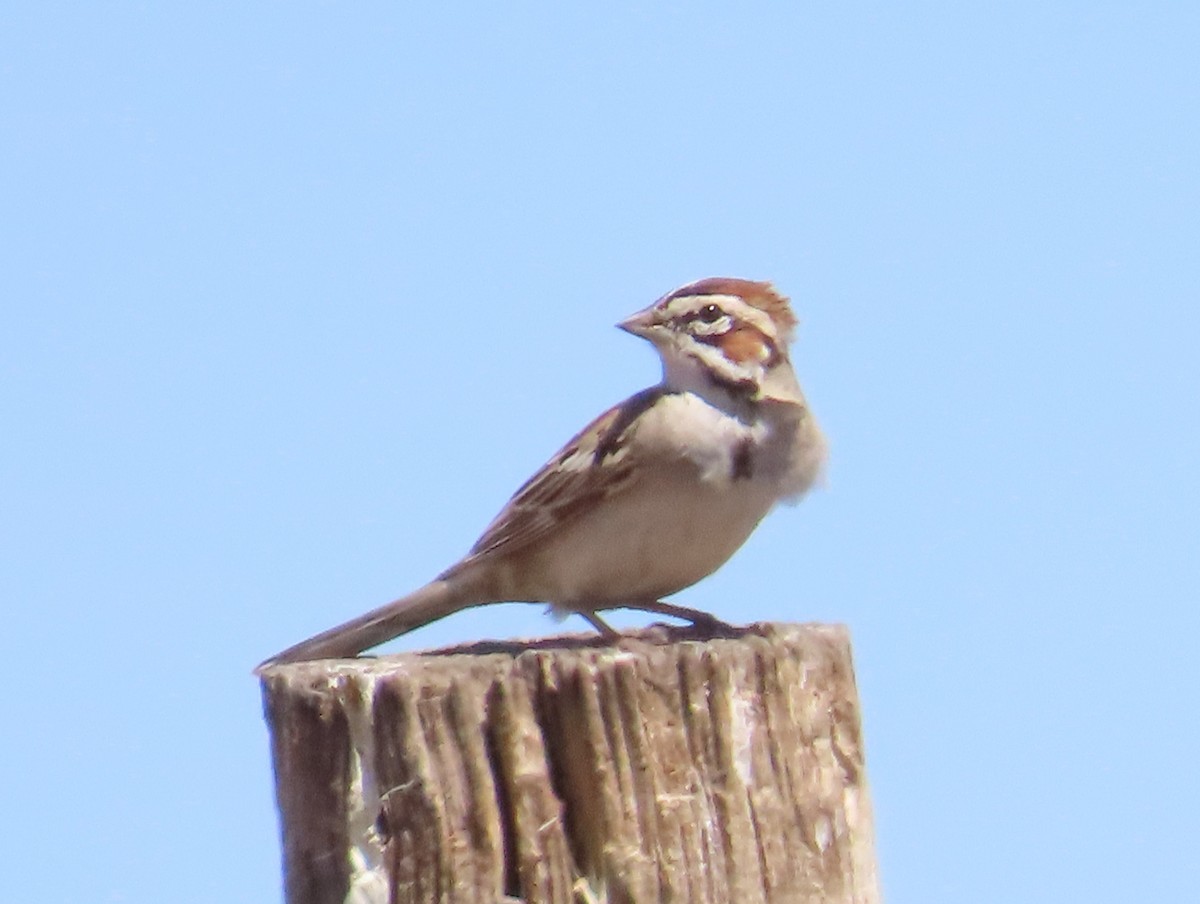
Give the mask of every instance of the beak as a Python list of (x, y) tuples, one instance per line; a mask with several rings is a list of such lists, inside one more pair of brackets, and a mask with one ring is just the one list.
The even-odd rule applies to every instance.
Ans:
[(656, 325), (656, 320), (654, 308), (650, 307), (636, 313), (617, 324), (618, 328), (637, 336), (649, 339)]

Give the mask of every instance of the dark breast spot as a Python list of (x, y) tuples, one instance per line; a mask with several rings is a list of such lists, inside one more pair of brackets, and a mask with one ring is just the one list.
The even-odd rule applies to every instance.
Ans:
[(738, 445), (733, 454), (731, 476), (733, 480), (750, 479), (753, 475), (753, 448), (751, 440), (747, 439), (742, 440)]

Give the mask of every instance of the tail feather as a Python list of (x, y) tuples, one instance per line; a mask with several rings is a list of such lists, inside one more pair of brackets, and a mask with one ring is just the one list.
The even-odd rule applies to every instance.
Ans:
[(408, 595), (303, 641), (267, 659), (255, 669), (256, 673), (274, 665), (320, 659), (349, 658), (375, 646), (465, 608), (477, 605), (480, 601), (464, 594), (460, 581), (438, 579)]

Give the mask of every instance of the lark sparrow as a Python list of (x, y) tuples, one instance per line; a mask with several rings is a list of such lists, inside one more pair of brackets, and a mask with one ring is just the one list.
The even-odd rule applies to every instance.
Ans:
[(786, 298), (767, 283), (731, 278), (710, 278), (682, 286), (620, 323), (619, 327), (652, 343), (663, 362), (663, 380), (598, 416), (519, 489), (466, 556), (416, 592), (284, 650), (261, 665), (353, 655), (464, 608), (500, 601), (548, 602), (560, 613), (579, 612), (601, 631), (612, 632), (595, 613), (625, 606), (715, 623), (707, 614), (664, 603), (659, 599), (691, 585), (721, 567), (778, 501), (800, 497), (816, 480), (826, 455), (825, 443), (794, 374), (786, 348), (796, 322)]

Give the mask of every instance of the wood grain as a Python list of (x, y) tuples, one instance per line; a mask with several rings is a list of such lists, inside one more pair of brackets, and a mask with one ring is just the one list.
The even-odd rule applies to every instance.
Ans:
[(702, 902), (706, 904), (837, 902), (872, 904), (879, 901), (858, 702), (847, 631), (837, 626), (757, 625), (723, 637), (703, 637), (689, 628), (652, 628), (609, 645), (594, 638), (565, 637), (532, 643), (496, 643), (429, 653), (275, 666), (262, 675), (282, 827), (285, 893), (288, 903), (379, 902)]

